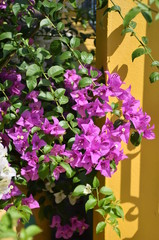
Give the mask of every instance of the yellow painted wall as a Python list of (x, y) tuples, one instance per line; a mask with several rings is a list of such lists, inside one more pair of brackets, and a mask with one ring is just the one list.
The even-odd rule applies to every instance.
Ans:
[[(152, 122), (155, 126), (156, 139), (152, 141), (143, 140), (141, 146), (134, 149), (131, 144), (125, 150), (129, 158), (120, 163), (118, 167), (118, 170), (111, 179), (106, 179), (106, 185), (112, 188), (117, 198), (120, 199), (125, 213), (125, 220), (120, 222), (119, 227), (121, 230), (122, 240), (159, 240), (159, 154), (159, 82), (150, 85), (149, 76), (152, 71), (156, 71), (156, 69), (151, 68), (151, 62), (149, 58), (143, 56), (138, 58), (132, 63), (131, 58), (131, 54), (139, 45), (135, 38), (128, 34), (125, 36), (121, 36), (122, 24), (122, 20), (118, 13), (112, 12), (104, 19), (102, 28), (100, 23), (102, 12), (100, 9), (97, 14), (97, 67), (103, 66), (111, 72), (117, 72), (126, 83), (127, 88), (131, 83), (132, 89), (132, 93), (136, 99), (139, 99), (144, 109), (152, 118)], [(138, 16), (136, 20), (138, 24), (136, 30), (140, 37), (147, 35), (149, 39), (149, 45), (152, 50), (152, 55), (159, 60), (159, 35), (158, 31), (159, 23), (154, 23), (150, 26), (148, 26), (142, 16)], [(94, 235), (94, 240), (119, 240), (118, 236), (113, 231), (110, 227), (106, 227), (105, 236), (101, 235), (97, 236)], [(131, 8), (135, 6), (132, 0), (115, 0), (116, 4), (120, 5), (123, 16)], [(94, 229), (95, 227), (98, 215), (94, 214)], [(109, 6), (111, 6), (111, 2), (109, 0)]]

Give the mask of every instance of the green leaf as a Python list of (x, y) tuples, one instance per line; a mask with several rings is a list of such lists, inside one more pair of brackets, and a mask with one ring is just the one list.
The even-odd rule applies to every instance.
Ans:
[(72, 57), (72, 55), (71, 51), (66, 51), (62, 53), (58, 58), (60, 61), (63, 61)]
[(159, 8), (159, 0), (155, 0), (155, 5), (156, 3), (157, 8)]
[(1, 34), (0, 35), (0, 41), (6, 39), (12, 39), (12, 32), (5, 32)]
[(74, 37), (70, 40), (70, 44), (72, 48), (78, 47), (80, 44), (80, 39), (76, 37)]
[(110, 8), (108, 8), (104, 11), (103, 16), (104, 16), (109, 12), (113, 11), (117, 11), (120, 12), (121, 10), (120, 6), (116, 5), (115, 5)]
[(78, 185), (74, 190), (72, 194), (74, 196), (83, 196), (84, 194), (85, 185)]
[(42, 20), (41, 19), (40, 26), (40, 27), (49, 26), (51, 26), (52, 22), (47, 18), (46, 18)]
[(144, 36), (142, 38), (143, 43), (146, 45), (148, 44), (148, 38)]
[(10, 229), (9, 230), (8, 228), (6, 232), (6, 228), (4, 231), (2, 231), (4, 230), (0, 231), (0, 238), (5, 240), (7, 238), (11, 238), (16, 240), (17, 238), (17, 233)]
[(52, 146), (51, 145), (47, 145), (43, 147), (43, 151), (45, 155), (46, 154), (50, 152), (52, 148)]
[(158, 19), (159, 21), (159, 13), (157, 13), (155, 17), (156, 22)]
[(58, 98), (59, 98), (65, 94), (66, 89), (62, 88), (58, 88), (55, 92), (55, 97)]
[(90, 53), (88, 53), (84, 51), (84, 52), (81, 53), (81, 59), (84, 64), (91, 64), (91, 63), (93, 60), (93, 55)]
[(83, 88), (90, 85), (91, 83), (92, 85), (92, 79), (88, 77), (86, 77), (82, 78), (79, 82), (79, 85), (77, 85), (81, 88)]
[(21, 9), (21, 7), (19, 3), (15, 3), (12, 8), (14, 15), (17, 16), (17, 15)]
[(136, 49), (134, 52), (133, 50), (132, 57), (132, 61), (134, 61), (134, 59), (142, 55), (147, 53), (145, 49), (143, 48), (140, 48)]
[(148, 11), (141, 11), (142, 14), (145, 19), (148, 23), (151, 23), (152, 21), (152, 14), (150, 10), (146, 10)]
[(91, 209), (92, 209), (96, 206), (97, 202), (97, 199), (93, 198), (91, 198), (86, 202), (85, 207), (86, 212)]
[(61, 53), (62, 48), (61, 43), (62, 42), (58, 40), (54, 40), (50, 45), (50, 51), (52, 54), (57, 55), (60, 53)]
[(63, 73), (64, 73), (64, 68), (60, 66), (56, 65), (54, 66), (52, 66), (48, 71), (48, 76), (54, 78), (54, 77), (59, 75)]
[(57, 106), (56, 110), (57, 112), (62, 114), (64, 110), (63, 111), (63, 107), (59, 106)]
[(77, 183), (81, 181), (80, 180), (78, 177), (74, 177), (73, 179), (73, 183)]
[(73, 8), (77, 8), (77, 5), (76, 0), (69, 0), (69, 1)]
[(66, 44), (66, 45), (69, 44), (69, 38), (65, 37), (61, 37), (60, 40)]
[(140, 134), (137, 132), (133, 132), (131, 135), (130, 140), (131, 142), (134, 146), (138, 146), (141, 142), (142, 138), (142, 134)]
[(106, 213), (104, 209), (96, 209), (95, 211), (99, 213), (100, 215), (104, 217)]
[(41, 86), (47, 86), (47, 87), (51, 85), (50, 81), (46, 79), (41, 79), (39, 82), (38, 86), (40, 87)]
[(63, 22), (59, 22), (57, 25), (57, 30), (60, 31), (64, 30), (65, 25), (64, 24)]
[(152, 66), (159, 66), (159, 61), (153, 61), (151, 65)]
[(120, 229), (118, 227), (114, 227), (116, 228), (113, 228), (115, 232), (116, 232), (119, 237), (121, 237)]
[(69, 128), (68, 122), (64, 120), (63, 120), (59, 122), (59, 124), (62, 128), (67, 129)]
[(31, 214), (32, 214), (32, 213), (31, 209), (27, 206), (26, 205), (22, 205), (18, 207), (18, 210), (21, 211)]
[(37, 81), (35, 77), (30, 77), (26, 80), (26, 84), (30, 92), (34, 89), (35, 89), (37, 85)]
[(75, 57), (75, 58), (80, 59), (81, 54), (80, 51), (76, 50), (74, 50), (73, 53)]
[(3, 84), (4, 89), (7, 89), (12, 86), (13, 82), (9, 80), (6, 80)]
[(33, 134), (38, 131), (42, 129), (41, 128), (36, 126), (34, 126), (31, 130), (32, 135)]
[(89, 75), (88, 74), (88, 69), (87, 68), (83, 68), (79, 70), (79, 74)]
[(29, 226), (25, 229), (27, 234), (27, 237), (32, 237), (42, 232), (42, 231), (39, 227), (35, 225), (30, 225), (32, 226)]
[(6, 43), (5, 45), (4, 43), (3, 50), (3, 57), (5, 57), (11, 52), (15, 50), (16, 48), (11, 44)]
[(74, 119), (74, 115), (71, 113), (67, 114), (67, 118), (66, 116), (67, 121), (72, 121)]
[(63, 95), (64, 96), (61, 96), (58, 100), (60, 105), (62, 105), (67, 104), (69, 100), (68, 97)]
[(136, 16), (140, 13), (141, 9), (139, 7), (135, 7), (133, 8), (128, 12), (124, 18), (123, 23), (124, 27), (127, 27), (132, 19), (136, 17), (134, 16)]
[(73, 121), (70, 121), (70, 123), (73, 129), (74, 128), (79, 125), (78, 124), (78, 123)]
[(96, 227), (96, 233), (98, 234), (103, 231), (106, 226), (106, 222), (102, 221), (98, 223)]
[(159, 80), (159, 73), (157, 72), (153, 72), (151, 73), (149, 78), (151, 83), (153, 83)]
[(54, 99), (54, 97), (51, 92), (46, 92), (40, 91), (38, 98), (46, 101), (53, 101)]
[(117, 206), (115, 207), (117, 215), (123, 219), (124, 219), (124, 214), (123, 209), (119, 206)]
[(35, 76), (40, 76), (41, 72), (41, 71), (40, 67), (36, 64), (31, 64), (33, 65), (29, 65), (27, 69), (26, 76), (30, 77)]
[(96, 78), (98, 76), (98, 72), (94, 70), (91, 70), (90, 73), (92, 78)]
[(97, 9), (101, 9), (107, 6), (108, 2), (108, 0), (101, 0), (97, 1), (98, 5), (97, 3)]
[(47, 163), (42, 163), (39, 167), (38, 171), (39, 177), (43, 180), (48, 177), (49, 173), (49, 164)]
[(103, 186), (100, 190), (100, 194), (101, 193), (104, 195), (109, 195), (113, 194), (112, 190), (111, 189), (106, 187), (107, 186)]
[(135, 28), (137, 25), (138, 24), (134, 21), (131, 21), (129, 24), (130, 27), (134, 29), (135, 29)]
[(24, 18), (28, 28), (30, 28), (32, 25), (34, 21), (34, 18), (33, 18), (29, 16), (25, 16)]
[(72, 146), (75, 140), (75, 137), (73, 137), (69, 139), (67, 143), (67, 147), (70, 149)]
[(60, 162), (60, 164), (66, 171), (68, 178), (69, 178), (73, 177), (74, 173), (74, 172), (69, 164), (65, 162)]
[(93, 186), (94, 188), (98, 188), (100, 185), (100, 183), (97, 177), (95, 176), (93, 180)]

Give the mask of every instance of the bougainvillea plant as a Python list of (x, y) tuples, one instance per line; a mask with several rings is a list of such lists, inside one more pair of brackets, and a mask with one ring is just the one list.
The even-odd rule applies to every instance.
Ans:
[[(14, 227), (20, 222), (27, 223), (34, 208), (39, 208), (39, 217), (50, 219), (50, 228), (54, 229), (56, 239), (67, 239), (83, 234), (89, 226), (77, 206), (82, 203), (80, 199), (84, 199), (82, 207), (87, 211), (94, 208), (104, 219), (98, 223), (96, 229), (97, 233), (102, 232), (107, 224), (111, 225), (120, 237), (120, 231), (118, 227), (118, 218), (124, 218), (123, 211), (110, 188), (101, 185), (96, 173), (109, 178), (116, 172), (118, 163), (127, 157), (122, 149), (123, 143), (128, 144), (129, 140), (137, 147), (140, 143), (142, 138), (154, 139), (153, 127), (150, 126), (150, 116), (143, 112), (139, 102), (131, 94), (131, 87), (126, 88), (119, 76), (114, 73), (102, 72), (90, 65), (93, 60), (93, 54), (79, 51), (80, 39), (71, 28), (72, 20), (70, 10), (78, 12), (77, 1), (59, 1), (9, 0), (0, 2), (0, 118), (0, 208), (7, 210), (0, 221), (0, 238), (10, 237), (22, 240), (31, 239), (42, 230), (33, 224), (16, 232)], [(101, 128), (97, 125), (100, 118), (106, 118)], [(104, 83), (107, 75), (107, 84)], [(73, 20), (77, 20), (74, 15)], [(78, 14), (78, 22), (80, 18)]]

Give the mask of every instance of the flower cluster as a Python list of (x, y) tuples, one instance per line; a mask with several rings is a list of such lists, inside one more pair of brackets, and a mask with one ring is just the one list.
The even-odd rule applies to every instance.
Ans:
[[(97, 228), (97, 232), (101, 232), (108, 221), (119, 234), (117, 218), (123, 218), (123, 213), (111, 190), (105, 186), (101, 187), (100, 182), (96, 176), (97, 172), (106, 177), (111, 177), (117, 169), (119, 162), (128, 157), (124, 154), (123, 143), (128, 144), (129, 140), (136, 146), (140, 144), (142, 138), (154, 139), (154, 126), (150, 126), (150, 116), (141, 109), (140, 102), (131, 95), (131, 87), (124, 89), (124, 84), (117, 73), (102, 72), (90, 65), (93, 59), (93, 54), (85, 52), (80, 52), (76, 49), (80, 44), (80, 39), (72, 34), (69, 28), (70, 23), (63, 24), (63, 15), (66, 9), (77, 7), (84, 1), (69, 1), (69, 6), (67, 1), (31, 0), (22, 2), (12, 0), (8, 1), (0, 1), (0, 7), (2, 14), (0, 21), (0, 48), (2, 53), (0, 58), (0, 159), (0, 205), (8, 212), (17, 211), (21, 214), (15, 214), (25, 222), (29, 220), (31, 209), (39, 208), (40, 214), (51, 222), (50, 228), (56, 228), (56, 238), (62, 238), (67, 239), (72, 238), (74, 233), (81, 235), (88, 227), (84, 219), (87, 211), (97, 207), (104, 220)], [(46, 35), (41, 43), (36, 38)], [(97, 123), (105, 118), (100, 128)], [(70, 219), (67, 225), (63, 218), (64, 214), (66, 219)], [(81, 204), (86, 208), (77, 207)], [(49, 43), (44, 45), (49, 38)], [(67, 208), (72, 210), (65, 212)], [(21, 234), (25, 235), (25, 229)], [(100, 193), (104, 196), (101, 198)], [(26, 189), (23, 191), (24, 185)]]
[(16, 170), (15, 172), (14, 168), (10, 167), (10, 166), (7, 159), (7, 148), (5, 147), (0, 143), (0, 200), (3, 196), (3, 194), (7, 194), (10, 191), (11, 187), (12, 186), (9, 186), (11, 182), (12, 177), (16, 176)]
[(68, 225), (61, 225), (61, 220), (60, 216), (56, 215), (52, 217), (52, 224), (50, 226), (51, 228), (55, 228), (55, 226), (57, 230), (56, 233), (56, 237), (57, 239), (60, 238), (68, 239), (72, 237), (74, 232), (78, 231), (79, 235), (82, 235), (85, 230), (89, 228), (88, 224), (86, 224), (84, 220), (78, 220), (78, 218), (76, 217), (72, 217), (70, 220), (70, 224), (72, 225), (66, 224)]

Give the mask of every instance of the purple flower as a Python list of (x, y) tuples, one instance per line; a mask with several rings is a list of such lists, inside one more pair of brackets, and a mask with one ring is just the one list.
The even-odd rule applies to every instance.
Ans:
[(61, 219), (60, 216), (56, 215), (52, 217), (52, 222), (50, 226), (51, 228), (58, 227), (59, 227), (61, 223)]
[(116, 136), (115, 137), (120, 139), (124, 141), (126, 143), (128, 143), (130, 132), (130, 122), (127, 123), (119, 126), (119, 127), (112, 131), (112, 136)]
[(38, 167), (40, 166), (36, 165), (34, 167), (30, 166), (28, 166), (21, 168), (21, 175), (24, 176), (27, 181), (31, 180), (34, 181), (38, 179), (39, 179), (38, 171)]
[(7, 2), (3, 0), (0, 0), (0, 9), (6, 9), (7, 7)]
[(32, 145), (32, 150), (38, 150), (42, 147), (46, 145), (46, 142), (44, 140), (40, 139), (38, 135), (36, 134), (38, 133), (34, 133), (33, 137), (32, 138), (32, 143), (33, 147)]
[(33, 198), (32, 194), (27, 198), (23, 198), (22, 200), (22, 204), (27, 206), (31, 209), (39, 208), (40, 206), (38, 202)]
[(21, 115), (20, 119), (17, 121), (17, 125), (19, 125), (26, 128), (28, 130), (30, 130), (34, 125), (32, 120), (32, 116), (30, 112), (27, 110), (25, 111), (21, 114)]
[(27, 132), (23, 132), (23, 130), (21, 126), (19, 127), (14, 127), (8, 130), (7, 131), (9, 137), (13, 140), (13, 144), (14, 144), (17, 151), (22, 154), (25, 150), (29, 147), (28, 140), (29, 133)]
[(60, 135), (64, 135), (65, 133), (65, 129), (64, 129), (59, 125), (59, 121), (56, 117), (52, 117), (53, 121), (54, 121), (52, 129), (50, 133), (51, 134), (56, 136)]
[(44, 133), (48, 134), (52, 133), (51, 132), (54, 128), (54, 127), (49, 121), (47, 118), (45, 118), (41, 128), (44, 132)]
[(22, 155), (21, 158), (27, 161), (29, 166), (30, 166), (34, 167), (39, 161), (38, 157), (37, 156), (35, 149), (34, 151), (30, 152), (28, 152)]
[(91, 141), (94, 137), (99, 135), (100, 129), (100, 128), (95, 125), (92, 119), (88, 122), (90, 123), (81, 124), (81, 127), (83, 131), (84, 136), (90, 143)]
[(27, 94), (26, 99), (33, 100), (34, 102), (38, 102), (38, 99), (39, 91), (33, 91)]
[(71, 227), (73, 231), (77, 231), (78, 230), (79, 231), (79, 235), (82, 235), (85, 230), (88, 229), (89, 225), (85, 223), (85, 222), (84, 218), (83, 220), (77, 220), (79, 219), (75, 216), (76, 217), (72, 217), (70, 220), (71, 224)]
[(107, 177), (111, 177), (111, 173), (110, 162), (106, 160), (100, 160), (98, 164), (95, 169), (100, 171), (103, 176)]
[(12, 197), (18, 196), (21, 195), (21, 192), (18, 188), (14, 183), (12, 180), (9, 186), (8, 186), (10, 189), (9, 193), (5, 194), (2, 196), (2, 200), (6, 200), (11, 198)]
[(61, 166), (57, 166), (53, 171), (53, 175), (56, 180), (58, 180), (60, 176), (60, 173), (64, 173), (65, 171), (65, 169)]
[(64, 78), (64, 83), (66, 88), (72, 90), (77, 90), (78, 88), (78, 84), (81, 78), (82, 77), (76, 74), (76, 70), (74, 69), (72, 70), (66, 70), (66, 73), (64, 74), (65, 80)]
[(55, 156), (60, 155), (65, 155), (66, 154), (65, 151), (65, 145), (54, 144), (53, 148), (51, 149), (50, 154)]

